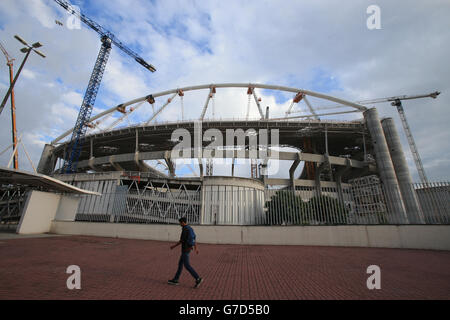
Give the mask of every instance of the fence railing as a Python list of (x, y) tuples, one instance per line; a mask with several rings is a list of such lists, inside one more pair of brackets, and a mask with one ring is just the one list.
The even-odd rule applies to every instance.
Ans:
[(198, 224), (200, 215), (201, 205), (201, 191), (164, 192), (129, 190), (126, 187), (119, 191), (114, 193), (107, 193), (100, 196), (82, 196), (76, 217), (77, 221), (104, 222), (139, 223), (178, 223), (179, 217), (187, 217), (191, 224)]
[(422, 210), (424, 218), (424, 222), (428, 224), (450, 224), (450, 182), (436, 182), (434, 183), (426, 183), (428, 184), (418, 183), (413, 185), (416, 194)]
[(26, 199), (27, 190), (19, 187), (0, 187), (0, 223), (19, 222), (20, 218)]
[(450, 224), (450, 183), (446, 182), (425, 184), (414, 184), (402, 189), (391, 190), (375, 180), (366, 179), (366, 183), (353, 182), (342, 188), (334, 187), (297, 187), (297, 189), (263, 190), (248, 189), (244, 190), (218, 190), (176, 191), (135, 190), (124, 187), (121, 191), (95, 196), (83, 196), (78, 209), (77, 220), (82, 221), (136, 223), (170, 223), (177, 224), (180, 217), (186, 216), (190, 224), (223, 225), (348, 225), (407, 224)]

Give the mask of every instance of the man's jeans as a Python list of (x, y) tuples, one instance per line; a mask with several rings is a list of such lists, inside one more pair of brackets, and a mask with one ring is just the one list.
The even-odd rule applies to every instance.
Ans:
[(189, 252), (184, 252), (182, 251), (179, 261), (178, 269), (174, 278), (174, 280), (178, 280), (182, 271), (184, 265), (185, 267), (194, 278), (196, 281), (199, 277), (195, 270), (190, 266), (189, 259)]

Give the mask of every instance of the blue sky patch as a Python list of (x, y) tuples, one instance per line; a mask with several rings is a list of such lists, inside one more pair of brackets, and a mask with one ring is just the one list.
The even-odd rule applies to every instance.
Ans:
[(263, 96), (264, 95), (268, 96), (272, 96), (274, 97), (277, 104), (282, 104), (289, 100), (293, 98), (294, 94), (290, 95), (289, 93), (281, 91), (275, 90), (262, 89)]
[(339, 84), (338, 78), (334, 75), (319, 67), (314, 69), (313, 69), (311, 78), (312, 80), (310, 81), (307, 89), (317, 92), (326, 93), (338, 90), (342, 90)]

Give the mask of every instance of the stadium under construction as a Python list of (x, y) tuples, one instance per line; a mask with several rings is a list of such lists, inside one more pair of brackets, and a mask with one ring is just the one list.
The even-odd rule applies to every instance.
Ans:
[[(154, 223), (176, 223), (181, 216), (187, 216), (191, 223), (206, 225), (274, 225), (369, 224), (448, 224), (449, 210), (449, 183), (431, 184), (414, 184), (407, 164), (398, 133), (392, 118), (380, 119), (377, 109), (331, 96), (296, 88), (247, 83), (243, 84), (214, 84), (174, 89), (148, 95), (113, 107), (90, 118), (88, 125), (90, 131), (82, 140), (80, 154), (75, 172), (68, 174), (63, 171), (63, 162), (71, 141), (65, 139), (74, 129), (70, 129), (45, 146), (37, 171), (78, 187), (103, 194), (81, 196), (76, 213), (75, 221)], [(258, 119), (249, 118), (249, 109), (245, 119), (228, 119), (206, 118), (207, 113), (221, 89), (247, 90), (249, 107), (251, 99), (258, 111)], [(205, 102), (200, 117), (194, 120), (161, 123), (154, 120), (176, 99), (180, 100), (181, 114), (184, 114), (183, 97), (193, 91), (205, 92)], [(270, 117), (269, 108), (264, 111), (256, 89), (281, 91), (293, 96), (285, 117)], [(141, 123), (114, 128), (131, 114), (146, 105), (152, 107), (151, 117)], [(197, 177), (176, 176), (176, 160), (180, 158), (197, 161)], [(214, 176), (213, 164), (216, 159), (227, 159), (231, 169), (231, 176)], [(244, 160), (250, 162), (250, 178), (235, 175), (235, 161)], [(321, 109), (312, 105), (312, 100), (330, 102), (341, 108), (338, 112), (319, 113)], [(181, 130), (192, 138), (193, 146), (178, 153), (172, 152), (184, 140), (175, 134)], [(330, 120), (329, 117), (347, 113), (363, 114), (361, 118), (354, 120)], [(300, 116), (291, 116), (293, 105), (303, 103), (306, 111)], [(276, 176), (270, 173), (274, 166), (278, 167)], [(164, 167), (165, 171), (157, 170), (155, 163)], [(278, 178), (280, 172), (290, 178)], [(244, 132), (243, 140), (238, 136)], [(287, 167), (284, 161), (291, 161)]]

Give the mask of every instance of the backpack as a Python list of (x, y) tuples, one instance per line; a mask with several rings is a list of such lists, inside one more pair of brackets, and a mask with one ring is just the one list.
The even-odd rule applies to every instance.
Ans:
[(186, 227), (188, 231), (188, 236), (187, 243), (189, 247), (193, 247), (195, 244), (196, 239), (196, 235), (193, 229), (188, 224)]

